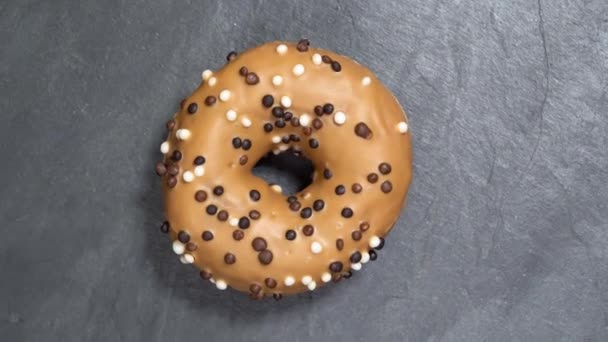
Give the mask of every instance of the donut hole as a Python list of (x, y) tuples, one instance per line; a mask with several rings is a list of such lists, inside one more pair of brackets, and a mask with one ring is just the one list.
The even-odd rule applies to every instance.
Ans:
[(264, 180), (269, 184), (278, 184), (282, 189), (283, 194), (287, 196), (295, 194), (301, 191), (307, 187), (312, 183), (312, 176), (315, 169), (313, 163), (305, 157), (289, 152), (284, 152), (277, 155), (270, 153), (260, 159), (255, 165), (252, 171), (254, 175)]

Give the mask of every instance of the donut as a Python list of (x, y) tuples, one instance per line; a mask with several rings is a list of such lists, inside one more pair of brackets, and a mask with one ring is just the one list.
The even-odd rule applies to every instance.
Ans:
[[(277, 41), (264, 44), (241, 53), (230, 52), (226, 65), (216, 71), (204, 70), (199, 88), (181, 102), (178, 112), (167, 122), (168, 138), (159, 146), (164, 158), (154, 168), (161, 179), (166, 219), (160, 230), (169, 235), (173, 250), (183, 264), (194, 264), (200, 271), (200, 276), (222, 290), (229, 287), (247, 293), (253, 299), (276, 298), (317, 289), (328, 283), (348, 278), (370, 260), (375, 260), (405, 203), (412, 176), (412, 157), (410, 133), (406, 115), (396, 98), (369, 70), (353, 60), (330, 51), (311, 47), (307, 39), (296, 43)], [(279, 184), (269, 184), (251, 173), (256, 162), (268, 154), (293, 153), (309, 159), (314, 166), (311, 185), (292, 195), (284, 194)]]

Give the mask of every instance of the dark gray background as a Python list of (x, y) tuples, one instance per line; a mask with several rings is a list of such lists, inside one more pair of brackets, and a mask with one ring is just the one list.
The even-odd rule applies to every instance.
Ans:
[[(608, 4), (605, 0), (367, 1), (59, 1), (4, 0), (0, 5), (0, 157), (0, 213), (3, 227), (0, 242), (0, 339), (7, 341), (305, 341), (323, 337), (339, 341), (602, 341), (608, 340)], [(294, 39), (309, 37), (313, 44), (348, 55), (369, 66), (395, 93), (409, 113), (415, 151), (415, 174), (408, 204), (379, 259), (346, 282), (295, 298), (258, 303), (232, 291), (221, 292), (199, 279), (196, 270), (179, 264), (158, 226), (163, 221), (158, 181), (152, 173), (167, 118), (177, 109), (178, 101), (198, 85), (202, 69), (221, 67), (228, 50), (242, 50), (273, 39)]]

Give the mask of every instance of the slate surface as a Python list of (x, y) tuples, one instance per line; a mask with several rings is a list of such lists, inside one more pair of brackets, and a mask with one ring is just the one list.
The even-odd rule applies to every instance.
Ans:
[[(0, 3), (0, 154), (3, 160), (0, 181), (2, 236), (0, 240), (0, 336), (5, 341), (308, 341), (321, 337), (337, 341), (608, 341), (608, 4), (605, 0), (363, 1), (50, 1), (6, 0)], [(227, 51), (244, 49), (272, 39), (296, 39), (308, 36), (314, 44), (351, 56), (370, 67), (393, 90), (409, 112), (415, 148), (415, 175), (408, 206), (376, 263), (342, 284), (280, 302), (256, 303), (234, 292), (220, 292), (200, 280), (194, 270), (179, 264), (157, 227), (162, 220), (159, 187), (152, 171), (165, 123), (182, 97), (197, 87), (202, 69), (221, 67)]]

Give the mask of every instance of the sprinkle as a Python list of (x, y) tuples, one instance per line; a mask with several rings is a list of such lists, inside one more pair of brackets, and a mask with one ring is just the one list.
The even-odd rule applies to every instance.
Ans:
[(213, 73), (212, 71), (207, 69), (208, 70), (204, 70), (201, 75), (202, 79), (205, 81), (209, 80)]
[(238, 226), (239, 220), (238, 218), (234, 217), (233, 217), (229, 219), (229, 225), (234, 227)]
[(288, 145), (280, 145), (279, 147), (279, 151), (283, 152), (288, 150), (290, 146)]
[(325, 283), (329, 282), (330, 280), (331, 282), (331, 274), (327, 272), (324, 272), (321, 277), (321, 280)]
[(357, 123), (354, 129), (355, 134), (359, 137), (363, 138), (364, 139), (370, 139), (373, 137), (373, 133), (369, 127), (363, 122), (358, 122), (360, 123)]
[(283, 78), (280, 76), (278, 75), (274, 75), (272, 79), (272, 84), (275, 86), (280, 86), (283, 82)]
[(192, 264), (194, 261), (194, 256), (190, 254), (186, 253), (180, 258), (183, 258), (185, 262), (183, 263), (188, 264)]
[(215, 284), (217, 288), (217, 289), (221, 290), (225, 290), (227, 289), (227, 285), (225, 281), (221, 280), (217, 280)]
[(297, 64), (293, 67), (292, 71), (295, 76), (301, 76), (305, 71), (305, 69), (303, 65), (301, 64)]
[(281, 44), (276, 47), (276, 52), (280, 54), (280, 55), (284, 55), (287, 52), (288, 48), (285, 44)]
[(291, 276), (287, 276), (284, 280), (285, 287), (286, 286), (291, 286), (295, 284), (295, 279)]
[(216, 77), (211, 77), (210, 79), (209, 77), (208, 84), (208, 85), (212, 87), (213, 86), (215, 85), (217, 81)]
[(368, 86), (371, 82), (371, 81), (370, 77), (367, 77), (367, 76), (363, 78), (362, 81), (361, 80), (363, 86)]
[(307, 285), (311, 283), (312, 281), (312, 277), (307, 275), (307, 276), (302, 277), (301, 282), (302, 280), (302, 284)]
[(197, 202), (201, 202), (201, 203), (205, 201), (208, 197), (206, 191), (202, 190), (198, 190), (195, 194), (195, 196), (194, 197)]
[(238, 53), (236, 51), (233, 51), (229, 52), (229, 53), (226, 58), (228, 62), (232, 61), (237, 58)]
[(179, 259), (182, 264), (187, 264), (187, 262), (184, 256), (185, 255), (181, 255), (179, 258)]
[(346, 116), (343, 112), (339, 111), (337, 112), (336, 112), (333, 119), (334, 121), (337, 125), (341, 125), (345, 123), (346, 121)]
[(308, 114), (304, 113), (299, 118), (299, 122), (301, 126), (307, 126), (310, 124), (311, 120), (310, 116)]
[(178, 129), (176, 132), (176, 137), (180, 140), (186, 140), (191, 136), (191, 132), (187, 129)]
[(381, 185), (381, 191), (384, 193), (388, 193), (392, 191), (392, 183), (389, 181), (384, 181)]
[(351, 264), (351, 269), (357, 271), (361, 270), (362, 266), (362, 264), (360, 263), (353, 263), (355, 264)]
[(184, 182), (188, 183), (193, 181), (194, 179), (194, 174), (190, 171), (185, 171), (182, 176), (184, 181)]
[(312, 60), (313, 64), (318, 65), (320, 65), (322, 62), (322, 58), (320, 54), (316, 53), (314, 55), (313, 53)]
[(271, 263), (273, 259), (273, 253), (269, 250), (262, 250), (258, 255), (258, 259), (263, 265), (267, 265)]
[(210, 277), (209, 280), (212, 284), (216, 284), (216, 280), (212, 277)]
[(230, 91), (225, 89), (220, 92), (219, 97), (220, 101), (225, 102), (229, 100), (231, 96), (231, 92)]
[(272, 137), (272, 142), (276, 144), (280, 143), (281, 141), (281, 137), (278, 135)]
[(379, 246), (381, 242), (380, 238), (378, 236), (374, 236), (369, 239), (369, 245), (371, 248), (375, 248)]
[(192, 162), (196, 165), (203, 165), (205, 163), (206, 159), (202, 156), (198, 155), (200, 156), (195, 157), (194, 161)]
[(201, 236), (204, 241), (209, 241), (213, 240), (214, 236), (212, 232), (208, 231), (204, 231)]
[(281, 104), (284, 108), (288, 108), (291, 107), (292, 103), (292, 102), (291, 98), (287, 96), (283, 96), (282, 98), (281, 96)]
[(248, 67), (242, 66), (239, 70), (239, 74), (242, 76), (247, 76), (248, 72), (249, 72), (247, 68)]
[(271, 288), (275, 288), (277, 285), (277, 283), (275, 279), (271, 278), (266, 278), (264, 282), (267, 287)]
[(179, 241), (177, 240), (175, 240), (172, 245), (172, 246), (174, 253), (180, 255), (184, 253), (185, 249), (185, 245)]
[(241, 124), (245, 127), (247, 127), (245, 128), (251, 127), (252, 123), (252, 122), (249, 118), (245, 117), (244, 116), (241, 120)]
[(361, 254), (361, 259), (360, 263), (363, 264), (367, 263), (368, 261), (369, 263), (370, 257), (369, 253), (365, 252), (364, 252), (362, 253)]
[(278, 193), (282, 193), (282, 189), (281, 186), (280, 186), (276, 184), (272, 185), (271, 184), (271, 189), (276, 192)]
[(237, 116), (237, 112), (231, 109), (226, 112), (226, 116), (227, 120), (232, 122), (236, 120)]
[(204, 175), (205, 174), (205, 170), (204, 166), (200, 165), (194, 168), (194, 175), (197, 175), (195, 176), (200, 177)]
[(338, 72), (340, 72), (341, 71), (341, 67), (340, 63), (336, 61), (332, 61), (331, 63), (331, 67), (333, 71)]
[(259, 78), (256, 73), (251, 72), (246, 75), (245, 80), (246, 84), (251, 85), (255, 85), (259, 83)]
[(315, 290), (316, 286), (316, 282), (313, 281), (307, 285), (308, 289), (311, 291)]
[(188, 113), (191, 114), (195, 114), (198, 108), (198, 105), (195, 103), (190, 103), (187, 108)]
[(408, 124), (405, 122), (399, 122), (396, 127), (399, 133), (403, 134), (407, 133), (408, 129)]
[(323, 249), (322, 245), (318, 242), (316, 242), (316, 241), (312, 243), (310, 249), (311, 247), (311, 252), (314, 254), (320, 254)]

